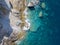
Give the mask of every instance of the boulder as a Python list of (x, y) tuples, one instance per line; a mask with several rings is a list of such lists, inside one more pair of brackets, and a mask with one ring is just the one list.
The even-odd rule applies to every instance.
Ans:
[(41, 8), (44, 9), (46, 8), (46, 5), (43, 1), (41, 4)]
[(43, 13), (44, 12), (40, 11), (39, 16), (41, 19), (43, 17)]
[(34, 6), (33, 2), (30, 2), (27, 7), (32, 10), (33, 8), (34, 10)]

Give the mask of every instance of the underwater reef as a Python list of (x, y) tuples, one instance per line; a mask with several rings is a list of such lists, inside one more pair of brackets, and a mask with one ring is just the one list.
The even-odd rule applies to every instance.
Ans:
[(59, 29), (60, 25), (60, 16), (59, 18), (60, 13), (59, 13), (60, 11), (60, 7), (59, 3), (60, 1), (58, 0), (0, 0), (0, 45), (60, 45), (60, 27)]

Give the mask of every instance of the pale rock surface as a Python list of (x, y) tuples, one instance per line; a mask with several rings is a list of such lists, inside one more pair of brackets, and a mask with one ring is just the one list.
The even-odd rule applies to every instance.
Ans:
[[(19, 7), (22, 8), (22, 6), (21, 6), (22, 5), (22, 2), (21, 2), (22, 0), (16, 0), (16, 2), (14, 1), (12, 5), (15, 5), (15, 6), (13, 6), (13, 9), (12, 8), (10, 14), (7, 15), (3, 15), (2, 18), (0, 19), (0, 21), (3, 26), (3, 28), (2, 27), (0, 33), (1, 33), (1, 38), (2, 38), (2, 40), (0, 39), (2, 42), (0, 45), (14, 45), (16, 40), (17, 41), (18, 40), (18, 37), (17, 37), (18, 35), (21, 32), (21, 35), (22, 37), (21, 38), (23, 38), (25, 33), (25, 31), (21, 32), (22, 30), (21, 30), (21, 27), (19, 26), (21, 24), (22, 21), (20, 20), (19, 16), (20, 13), (18, 9), (16, 9), (17, 6), (19, 6), (18, 8), (19, 8)], [(23, 30), (28, 30), (30, 28), (30, 24), (28, 20), (25, 20), (26, 24)], [(18, 4), (21, 4), (20, 6)], [(7, 0), (5, 0), (6, 2)], [(6, 3), (8, 4), (7, 2)], [(18, 2), (20, 2), (18, 3)], [(3, 17), (3, 16), (5, 16)], [(17, 24), (17, 23), (19, 23)], [(7, 35), (7, 34), (9, 34)], [(16, 5), (15, 5), (16, 4)], [(21, 7), (20, 6), (21, 6)], [(27, 18), (26, 18), (27, 19)], [(24, 33), (23, 33), (24, 32)], [(19, 36), (20, 36), (20, 35)]]

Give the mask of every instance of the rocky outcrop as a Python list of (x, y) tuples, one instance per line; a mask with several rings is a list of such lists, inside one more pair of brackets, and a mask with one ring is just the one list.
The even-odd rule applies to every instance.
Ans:
[(9, 2), (10, 1), (4, 0), (0, 0), (0, 15), (6, 15), (8, 12), (9, 14), (9, 12), (11, 8)]
[[(9, 16), (10, 9), (9, 5), (9, 1), (5, 0), (0, 0), (0, 42), (1, 44), (2, 40), (4, 37), (5, 36), (9, 37), (13, 30), (12, 29), (10, 25)], [(6, 3), (6, 1), (7, 1), (7, 2)]]
[(15, 45), (15, 43), (14, 42), (18, 40), (17, 35), (16, 35), (12, 33), (9, 37), (4, 36), (3, 40), (2, 41), (1, 45)]
[[(0, 31), (1, 35), (2, 36), (3, 33), (3, 37), (1, 41), (2, 41), (1, 45), (15, 45), (15, 42), (23, 38), (26, 32), (26, 30), (29, 30), (30, 29), (30, 23), (29, 23), (29, 19), (27, 19), (27, 15), (25, 15), (25, 13), (23, 13), (25, 9), (24, 3), (22, 3), (24, 0), (22, 1), (22, 0), (14, 0), (14, 2), (11, 2), (12, 5), (13, 7), (12, 9), (10, 9), (11, 10), (11, 12), (10, 11), (8, 15), (6, 14), (2, 16), (2, 18), (0, 20), (2, 25), (0, 25), (0, 28), (2, 29), (2, 31)], [(21, 29), (21, 25), (23, 25)], [(23, 25), (23, 22), (25, 25)], [(5, 10), (6, 12), (7, 10)], [(24, 21), (22, 19), (24, 19)], [(9, 1), (12, 1), (12, 0)], [(6, 2), (6, 3), (8, 3)], [(17, 4), (15, 5), (15, 4)], [(20, 18), (20, 17), (22, 17)], [(23, 18), (21, 19), (21, 18)], [(2, 26), (2, 25), (4, 25)], [(24, 7), (23, 6), (24, 6)], [(8, 12), (7, 13), (8, 13)], [(4, 16), (4, 17), (3, 17)], [(5, 31), (4, 31), (5, 30)], [(5, 34), (5, 35), (4, 35)]]

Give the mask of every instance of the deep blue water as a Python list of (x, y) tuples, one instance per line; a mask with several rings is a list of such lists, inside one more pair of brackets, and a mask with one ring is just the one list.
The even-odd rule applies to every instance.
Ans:
[[(40, 6), (36, 6), (36, 9), (34, 10), (30, 10), (29, 15), (29, 17), (27, 17), (31, 20), (30, 24), (31, 22), (31, 27), (30, 31), (28, 31), (26, 36), (25, 39), (21, 42), (22, 43), (18, 45), (60, 45), (60, 0), (46, 0), (43, 2), (45, 2), (48, 8), (48, 10), (44, 9), (44, 10), (39, 7)], [(47, 13), (49, 15), (47, 16), (44, 14), (43, 18), (39, 18), (39, 13), (42, 9), (43, 12), (43, 13)], [(41, 0), (41, 1), (42, 1), (43, 0)]]

